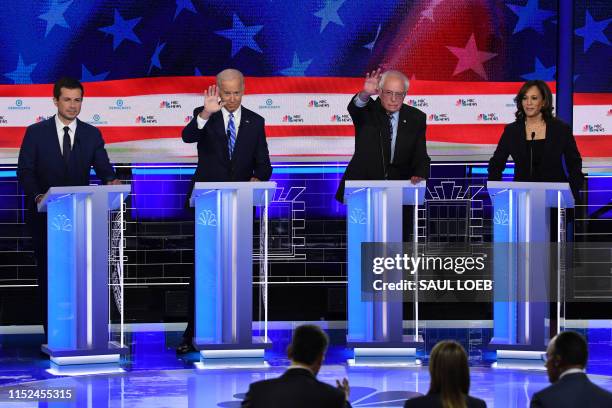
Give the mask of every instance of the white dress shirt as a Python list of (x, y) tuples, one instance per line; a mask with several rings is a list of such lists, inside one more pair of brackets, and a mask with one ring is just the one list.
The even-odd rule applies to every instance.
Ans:
[(63, 156), (63, 147), (64, 129), (65, 125), (69, 127), (69, 132), (71, 149), (74, 145), (74, 141), (77, 123), (74, 119), (70, 124), (66, 125), (61, 122), (57, 114), (55, 116), (55, 120), (60, 150)]
[[(234, 118), (234, 124), (236, 131), (236, 136), (237, 138), (240, 125), (241, 115), (241, 105), (233, 112)], [(223, 116), (225, 133), (227, 133), (227, 129), (229, 121), (229, 117), (230, 113), (225, 107), (222, 107), (221, 110)], [(197, 116), (197, 121), (198, 129), (203, 129), (207, 121), (198, 115)]]

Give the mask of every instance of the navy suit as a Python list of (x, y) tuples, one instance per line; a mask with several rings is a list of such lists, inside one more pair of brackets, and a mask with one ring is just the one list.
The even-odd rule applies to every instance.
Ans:
[(198, 129), (197, 117), (204, 107), (194, 109), (194, 119), (183, 129), (182, 136), (183, 141), (187, 143), (197, 143), (198, 157), (198, 165), (192, 181), (200, 182), (249, 181), (253, 176), (263, 181), (268, 181), (272, 173), (265, 133), (263, 117), (243, 107), (241, 109), (241, 119), (231, 161), (229, 157), (228, 139), (223, 118), (221, 111), (212, 114), (202, 129)]
[[(197, 143), (198, 157), (198, 163), (187, 198), (187, 204), (195, 182), (214, 182), (249, 181), (253, 176), (262, 181), (268, 181), (272, 173), (272, 168), (269, 157), (269, 153), (265, 135), (264, 118), (251, 110), (241, 107), (241, 117), (231, 161), (229, 155), (228, 140), (222, 112), (218, 111), (211, 115), (202, 129), (198, 129), (197, 117), (204, 107), (197, 107), (193, 113), (194, 117), (182, 131), (182, 140), (187, 143)], [(189, 288), (189, 301), (188, 324), (184, 334), (184, 343), (190, 342), (194, 331), (194, 287), (194, 270), (190, 268), (191, 276)]]
[(607, 408), (612, 407), (612, 393), (603, 389), (592, 383), (584, 373), (572, 373), (564, 376), (555, 383), (534, 394), (531, 401), (531, 407), (572, 408), (578, 407), (591, 408)]
[(345, 401), (345, 395), (343, 391), (326, 383), (320, 382), (310, 371), (300, 368), (288, 369), (281, 377), (256, 382), (251, 384), (241, 405), (244, 408), (310, 408), (314, 407), (321, 408), (350, 408), (351, 404)]
[(59, 186), (80, 186), (89, 184), (90, 167), (94, 167), (97, 176), (105, 183), (116, 178), (115, 174), (108, 157), (100, 131), (96, 128), (77, 119), (77, 124), (70, 156), (69, 163), (65, 163), (60, 148), (57, 130), (54, 117), (47, 120), (32, 125), (27, 128), (19, 153), (17, 174), (19, 182), (25, 194), (26, 206), (26, 222), (32, 234), (34, 251), (37, 261), (39, 286), (43, 312), (43, 323), (46, 329), (47, 315), (46, 311), (47, 285), (47, 265), (46, 213), (38, 213), (35, 199), (37, 195), (46, 193), (50, 187)]

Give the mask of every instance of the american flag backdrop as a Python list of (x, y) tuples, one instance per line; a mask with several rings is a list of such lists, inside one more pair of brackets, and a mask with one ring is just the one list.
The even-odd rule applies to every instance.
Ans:
[[(513, 98), (524, 79), (544, 79), (554, 88), (557, 48), (557, 2), (545, 0), (471, 1), (441, 0), (426, 1), (356, 0), (288, 1), (276, 0), (208, 1), (191, 0), (143, 1), (9, 0), (0, 16), (0, 161), (15, 163), (25, 126), (53, 115), (50, 83), (62, 75), (74, 76), (87, 83), (81, 119), (101, 128), (113, 161), (194, 161), (195, 146), (181, 143), (180, 130), (190, 118), (194, 107), (202, 104), (201, 91), (214, 80), (212, 75), (229, 66), (239, 69), (247, 75), (244, 105), (265, 117), (271, 154), (277, 158), (316, 158), (322, 160), (348, 160), (353, 150), (353, 129), (345, 107), (351, 95), (359, 90), (364, 73), (379, 66), (403, 70), (412, 81), (406, 103), (423, 110), (428, 116), (428, 148), (434, 159), (489, 158), (505, 124), (513, 120), (514, 106)], [(589, 0), (574, 3), (574, 130), (582, 155), (589, 160), (609, 162), (612, 155), (611, 33), (612, 7), (607, 0)]]

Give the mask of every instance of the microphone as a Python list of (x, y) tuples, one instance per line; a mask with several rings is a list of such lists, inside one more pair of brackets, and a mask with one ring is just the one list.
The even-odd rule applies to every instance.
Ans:
[(530, 181), (533, 181), (533, 142), (535, 138), (536, 134), (535, 131), (532, 131), (531, 136), (530, 151)]
[(379, 130), (379, 142), (381, 150), (381, 157), (383, 168), (384, 175), (384, 179), (387, 180), (388, 178), (388, 171), (384, 154), (383, 138), (382, 134), (382, 130)]

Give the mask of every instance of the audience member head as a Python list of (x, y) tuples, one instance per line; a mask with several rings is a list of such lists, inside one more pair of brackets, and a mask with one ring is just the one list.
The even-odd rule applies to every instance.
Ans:
[(303, 325), (298, 327), (294, 331), (292, 340), (287, 350), (288, 357), (294, 362), (309, 367), (316, 376), (322, 364), (329, 342), (328, 337), (319, 326), (311, 325)]
[(449, 340), (444, 340), (437, 343), (434, 347), (430, 355), (429, 365), (430, 379), (431, 377), (429, 394), (439, 394), (444, 408), (466, 408), (466, 396), (468, 395), (470, 386), (470, 379), (467, 355), (465, 351), (461, 345), (455, 341)]
[(550, 382), (553, 383), (557, 381), (562, 373), (572, 368), (584, 369), (587, 363), (588, 353), (587, 343), (583, 336), (573, 331), (565, 331), (560, 333), (551, 340), (548, 346), (546, 354), (546, 362), (545, 364)]

